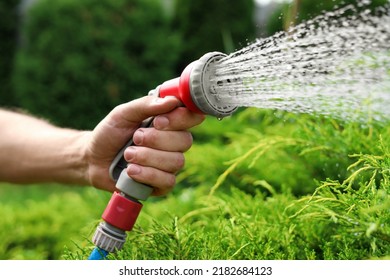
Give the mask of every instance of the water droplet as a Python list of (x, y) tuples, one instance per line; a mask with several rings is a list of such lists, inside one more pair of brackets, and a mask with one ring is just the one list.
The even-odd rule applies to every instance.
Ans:
[(348, 5), (315, 18), (293, 28), (288, 32), (280, 32), (268, 38), (261, 38), (244, 48), (230, 55), (216, 69), (214, 91), (218, 97), (219, 105), (231, 105), (246, 107), (268, 108), (300, 113), (321, 114), (330, 117), (364, 122), (371, 119), (380, 120), (390, 120), (390, 99), (389, 94), (390, 77), (388, 73), (390, 62), (388, 38), (390, 37), (390, 10), (377, 16), (364, 11), (359, 13), (353, 5)]

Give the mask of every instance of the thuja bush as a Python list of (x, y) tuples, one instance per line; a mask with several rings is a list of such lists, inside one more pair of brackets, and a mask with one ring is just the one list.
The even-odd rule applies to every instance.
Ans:
[[(356, 155), (355, 162), (349, 167), (357, 170), (344, 181), (328, 180), (320, 183), (312, 194), (299, 197), (294, 196), (288, 189), (278, 192), (268, 185), (271, 195), (265, 195), (260, 185), (254, 196), (233, 187), (229, 193), (218, 191), (212, 193), (202, 188), (185, 190), (179, 195), (146, 207), (135, 230), (130, 234), (123, 250), (115, 254), (109, 255), (111, 259), (284, 259), (338, 259), (342, 260), (390, 258), (390, 214), (388, 210), (390, 206), (390, 154), (387, 146), (380, 155)], [(86, 258), (92, 247), (86, 247), (82, 252), (66, 254), (66, 258)], [(358, 188), (351, 187), (359, 181)]]
[[(186, 168), (179, 176), (175, 190), (165, 198), (151, 198), (146, 201), (133, 231), (128, 234), (128, 239), (123, 250), (108, 257), (112, 259), (379, 259), (390, 258), (390, 126), (386, 124), (354, 124), (302, 115), (295, 115), (249, 109), (220, 122), (211, 118), (194, 131), (194, 146), (187, 154)], [(91, 236), (110, 197), (109, 193), (88, 189), (80, 191), (44, 185), (30, 188), (11, 186), (7, 187), (2, 184), (0, 190), (0, 209), (4, 216), (0, 223), (0, 259), (86, 259), (92, 250)]]
[(22, 107), (37, 115), (48, 118), (57, 124), (79, 128), (91, 128), (115, 106), (119, 104), (147, 94), (152, 89), (165, 80), (174, 77), (173, 69), (176, 62), (176, 55), (179, 44), (178, 38), (169, 27), (169, 21), (165, 16), (159, 0), (120, 0), (116, 1), (70, 0), (53, 1), (41, 0), (35, 3), (27, 14), (22, 28), (23, 44), (18, 52), (13, 80), (17, 97)]
[[(355, 124), (309, 116), (249, 110), (225, 120), (224, 132), (218, 132), (218, 124), (210, 120), (209, 126), (201, 126), (194, 132), (195, 144), (187, 156), (187, 168), (180, 176), (179, 184), (174, 192), (165, 199), (148, 201), (145, 205), (135, 228), (130, 234), (123, 250), (108, 257), (114, 259), (367, 259), (390, 258), (390, 211), (390, 127), (386, 124)], [(91, 244), (77, 251), (69, 252), (63, 257), (70, 259), (85, 259), (92, 249)], [(198, 182), (197, 187), (187, 186)], [(247, 126), (236, 126), (241, 122)], [(206, 147), (207, 139), (211, 143)]]
[(351, 123), (307, 115), (301, 115), (263, 110), (248, 109), (221, 122), (209, 118), (206, 123), (198, 127), (194, 132), (195, 145), (187, 154), (187, 169), (179, 175), (179, 181), (188, 186), (200, 185), (211, 186), (217, 181), (224, 188), (228, 188), (232, 185), (250, 192), (253, 182), (265, 181), (278, 190), (287, 187), (291, 189), (295, 195), (311, 193), (315, 187), (314, 181), (323, 181), (329, 178), (344, 180), (349, 174), (347, 167), (354, 162), (350, 155), (358, 153), (375, 154), (379, 152), (378, 140), (380, 136), (389, 139), (389, 128), (383, 124), (369, 123), (365, 124)]
[(75, 250), (84, 243), (88, 244), (86, 237), (90, 233), (95, 217), (99, 215), (106, 204), (107, 195), (90, 188), (76, 188), (51, 184), (22, 186), (3, 183), (0, 186), (0, 211), (2, 215), (0, 222), (0, 259), (28, 259), (61, 259), (65, 248)]

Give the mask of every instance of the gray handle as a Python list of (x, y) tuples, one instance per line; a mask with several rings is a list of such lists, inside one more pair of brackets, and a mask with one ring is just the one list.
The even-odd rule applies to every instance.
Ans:
[(138, 200), (145, 200), (150, 196), (153, 191), (153, 188), (145, 184), (140, 183), (134, 180), (130, 177), (127, 174), (126, 169), (123, 169), (117, 181), (116, 185), (117, 189), (118, 189), (127, 195)]

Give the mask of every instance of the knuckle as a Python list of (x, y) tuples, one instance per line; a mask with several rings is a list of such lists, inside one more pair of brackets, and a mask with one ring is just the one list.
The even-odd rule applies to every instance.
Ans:
[(156, 129), (152, 128), (147, 130), (145, 140), (144, 138), (145, 145), (154, 146), (158, 143), (158, 131)]

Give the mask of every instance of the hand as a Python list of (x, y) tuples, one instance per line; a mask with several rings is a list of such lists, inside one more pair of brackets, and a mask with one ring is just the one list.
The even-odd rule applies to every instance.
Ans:
[[(175, 175), (184, 165), (185, 160), (183, 153), (192, 146), (192, 136), (188, 129), (201, 123), (205, 117), (199, 114), (194, 113), (183, 107), (178, 99), (174, 97), (159, 98), (147, 96), (118, 106), (107, 115), (96, 127), (92, 132), (86, 134), (87, 147), (86, 152), (86, 157), (88, 164), (87, 174), (90, 184), (100, 189), (115, 191), (115, 183), (109, 176), (109, 167), (112, 161), (121, 148), (133, 137), (134, 145), (125, 150), (124, 157), (129, 163), (127, 170), (128, 175), (138, 182), (152, 186), (154, 190), (152, 194), (157, 196), (165, 194), (171, 190), (175, 184)], [(153, 127), (147, 128), (139, 128), (140, 122), (151, 116), (156, 116), (153, 123)]]

